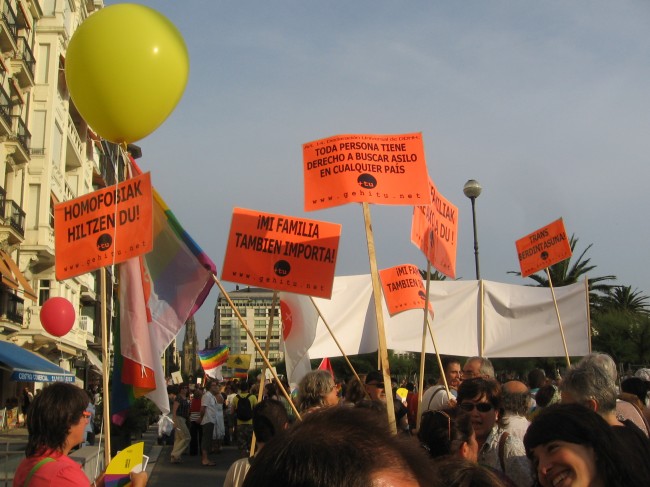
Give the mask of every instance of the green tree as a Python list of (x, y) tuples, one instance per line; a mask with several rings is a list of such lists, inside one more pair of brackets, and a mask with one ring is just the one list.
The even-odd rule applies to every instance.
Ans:
[(636, 290), (632, 290), (630, 286), (616, 286), (611, 288), (608, 294), (603, 297), (592, 314), (592, 342), (594, 349), (606, 352), (619, 362), (644, 363), (650, 359), (650, 311), (648, 307), (649, 297)]

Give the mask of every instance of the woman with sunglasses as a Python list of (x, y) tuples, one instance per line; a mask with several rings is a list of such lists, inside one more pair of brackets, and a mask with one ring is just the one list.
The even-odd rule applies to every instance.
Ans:
[[(89, 398), (83, 390), (71, 384), (63, 383), (55, 383), (44, 388), (42, 392), (36, 396), (29, 409), (27, 425), (29, 435), (26, 450), (26, 457), (19, 465), (14, 476), (13, 487), (39, 487), (48, 486), (67, 487), (91, 485), (78, 463), (68, 457), (68, 452), (83, 441), (84, 431), (90, 415), (85, 411)], [(145, 471), (131, 476), (132, 487), (142, 487), (148, 482)], [(103, 480), (100, 476), (95, 485), (103, 486)]]
[(503, 425), (499, 423), (503, 415), (503, 411), (501, 407), (501, 385), (493, 379), (473, 378), (462, 382), (458, 389), (457, 404), (459, 408), (469, 414), (479, 447), (478, 456), (479, 464), (490, 467), (504, 474), (517, 485), (524, 487), (532, 486), (533, 480), (531, 466), (526, 454), (522, 441), (510, 435), (503, 430)]

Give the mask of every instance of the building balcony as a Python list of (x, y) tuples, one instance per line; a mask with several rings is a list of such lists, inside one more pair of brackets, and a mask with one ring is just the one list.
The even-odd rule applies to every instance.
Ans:
[(66, 151), (66, 171), (75, 169), (81, 167), (83, 162), (82, 157), (85, 152), (84, 148), (85, 142), (82, 141), (78, 131), (70, 114), (68, 114), (67, 146)]
[(15, 233), (18, 238), (19, 242), (22, 242), (24, 238), (25, 224), (25, 213), (21, 207), (14, 201), (10, 200), (4, 200), (4, 222), (5, 226), (9, 226)]
[(31, 135), (23, 119), (18, 115), (11, 115), (11, 121), (12, 133), (9, 137), (9, 140), (17, 142), (15, 151), (12, 155), (17, 163), (27, 163), (30, 159), (30, 153)]
[(16, 40), (18, 33), (17, 19), (16, 14), (9, 0), (4, 0), (2, 3), (2, 8), (0, 16), (0, 50), (3, 52), (16, 51)]
[(0, 85), (0, 136), (13, 134), (12, 125), (11, 107), (12, 105), (10, 97), (1, 84)]
[(22, 88), (27, 89), (32, 87), (35, 85), (34, 80), (35, 60), (32, 49), (25, 37), (19, 36), (17, 39), (17, 43), (16, 48), (13, 53), (11, 64), (14, 72), (14, 76), (17, 80)]

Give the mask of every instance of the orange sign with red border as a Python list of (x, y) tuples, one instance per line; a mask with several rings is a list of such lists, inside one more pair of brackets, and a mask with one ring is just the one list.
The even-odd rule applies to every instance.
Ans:
[(303, 144), (304, 183), (305, 191), (305, 211), (312, 211), (341, 205), (352, 202), (360, 202), (390, 205), (427, 205), (431, 203), (427, 184), (428, 176), (422, 137), (421, 133), (388, 135), (354, 134), (339, 135)]
[(234, 208), (227, 248), (222, 271), (222, 279), (233, 282), (325, 298), (331, 297), (341, 229), (341, 225), (325, 222), (256, 211), (239, 208)]
[[(389, 313), (392, 316), (397, 313), (412, 309), (424, 309), (426, 293), (421, 274), (415, 265), (405, 264), (379, 271), (384, 296)], [(429, 301), (429, 307), (432, 312), (431, 304)]]
[(411, 235), (411, 240), (423, 253), (431, 264), (439, 271), (452, 279), (456, 278), (456, 266), (458, 223), (458, 208), (438, 192), (434, 183), (430, 179), (429, 181), (432, 204), (425, 206), (415, 206), (413, 212)]
[(516, 247), (521, 270), (522, 277), (526, 277), (548, 267), (571, 257), (572, 253), (569, 240), (567, 237), (562, 218), (561, 218), (548, 225), (539, 229), (524, 237), (516, 241)]
[(96, 191), (72, 200), (55, 205), (54, 212), (55, 226), (55, 272), (57, 280), (62, 280), (79, 275), (147, 253), (153, 249), (152, 194), (150, 174), (146, 173), (113, 186)]

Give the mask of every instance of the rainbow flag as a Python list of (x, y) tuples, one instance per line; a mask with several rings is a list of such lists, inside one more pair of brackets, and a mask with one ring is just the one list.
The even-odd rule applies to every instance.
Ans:
[(202, 366), (206, 374), (213, 378), (217, 378), (217, 368), (222, 365), (227, 361), (229, 354), (229, 347), (225, 346), (220, 346), (210, 349), (199, 350), (198, 355)]
[[(145, 393), (159, 408), (163, 413), (169, 411), (169, 404), (160, 357), (185, 323), (203, 303), (209, 293), (214, 282), (213, 276), (216, 272), (216, 266), (183, 228), (158, 193), (153, 190), (153, 250), (139, 259), (139, 264), (130, 261), (121, 265), (128, 269), (121, 284), (121, 350), (123, 358), (122, 382), (135, 388), (135, 395)], [(142, 173), (134, 161), (130, 160), (135, 174)], [(144, 379), (150, 386), (146, 389), (140, 386)], [(123, 302), (128, 304), (128, 309), (122, 309)]]

